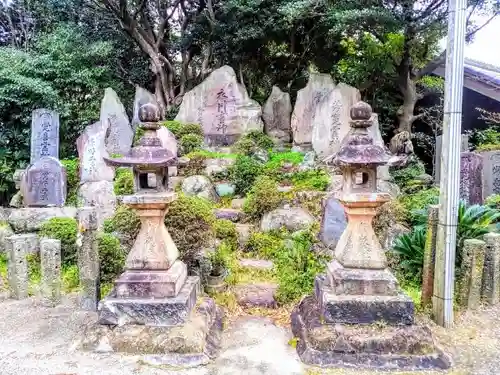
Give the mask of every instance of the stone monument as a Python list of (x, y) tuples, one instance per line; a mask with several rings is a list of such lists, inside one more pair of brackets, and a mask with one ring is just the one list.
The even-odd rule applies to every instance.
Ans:
[(43, 156), (27, 168), (24, 176), (23, 193), (24, 203), (29, 207), (42, 207), (55, 206), (60, 207), (64, 206), (67, 191), (66, 180), (66, 169), (57, 158), (49, 156)]
[(31, 141), (31, 151), (30, 164), (33, 164), (41, 158), (47, 156), (59, 158), (59, 115), (57, 112), (46, 109), (37, 109), (32, 112)]
[[(176, 194), (168, 189), (168, 167), (176, 164), (177, 157), (162, 146), (156, 132), (160, 125), (158, 107), (152, 104), (145, 104), (139, 110), (140, 126), (145, 132), (138, 145), (131, 150), (129, 154), (119, 158), (105, 157), (106, 162), (115, 166), (124, 166), (133, 168), (135, 194), (123, 197), (123, 203), (135, 210), (141, 220), (141, 229), (126, 260), (124, 273), (116, 280), (114, 288), (106, 298), (99, 303), (99, 318), (97, 324), (88, 328), (81, 343), (83, 349), (115, 351), (139, 354), (144, 354), (143, 361), (149, 363), (179, 366), (191, 366), (206, 363), (217, 354), (219, 335), (222, 328), (222, 312), (210, 298), (197, 298), (200, 290), (200, 281), (198, 276), (188, 276), (186, 264), (179, 259), (179, 252), (164, 223), (164, 218), (170, 205), (176, 198)], [(149, 174), (155, 174), (154, 187), (150, 186)]]
[(399, 162), (399, 158), (391, 156), (388, 151), (375, 143), (367, 128), (373, 125), (373, 115), (370, 105), (359, 101), (350, 110), (350, 130), (342, 142), (340, 148), (333, 161), (343, 171), (343, 187), (340, 202), (345, 208), (348, 219), (348, 225), (339, 240), (335, 249), (335, 258), (327, 266), (327, 275), (318, 275), (315, 281), (315, 295), (304, 298), (292, 313), (292, 331), (298, 339), (297, 351), (302, 361), (311, 365), (411, 370), (433, 368), (449, 368), (450, 360), (434, 343), (431, 332), (428, 328), (414, 325), (414, 305), (411, 299), (401, 291), (396, 279), (388, 268), (385, 254), (372, 228), (372, 220), (378, 207), (390, 199), (389, 194), (377, 192), (377, 167)]

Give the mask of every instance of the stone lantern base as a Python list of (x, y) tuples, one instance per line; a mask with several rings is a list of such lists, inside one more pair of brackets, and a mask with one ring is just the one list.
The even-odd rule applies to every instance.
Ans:
[(323, 318), (321, 305), (313, 295), (305, 298), (296, 306), (291, 316), (292, 332), (298, 339), (296, 350), (301, 360), (306, 364), (325, 367), (364, 368), (387, 370), (404, 370), (447, 369), (451, 366), (451, 358), (435, 344), (430, 329), (426, 327), (415, 325), (388, 325), (383, 323), (379, 324), (327, 324)]

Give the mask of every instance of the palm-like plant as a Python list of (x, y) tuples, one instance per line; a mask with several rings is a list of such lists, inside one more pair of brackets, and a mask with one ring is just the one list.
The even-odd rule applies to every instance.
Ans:
[(399, 266), (415, 279), (418, 280), (420, 279), (423, 266), (426, 235), (426, 227), (415, 227), (411, 233), (402, 235), (396, 238), (392, 251), (399, 256), (400, 260)]

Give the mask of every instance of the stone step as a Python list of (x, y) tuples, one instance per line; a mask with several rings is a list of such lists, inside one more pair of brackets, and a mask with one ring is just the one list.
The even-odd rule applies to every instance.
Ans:
[(269, 260), (257, 259), (247, 258), (246, 258), (238, 260), (241, 267), (267, 271), (268, 270), (272, 270), (274, 266), (273, 262)]
[(245, 198), (234, 198), (236, 199), (232, 199), (231, 204), (231, 208), (234, 209), (242, 209), (245, 201)]
[(235, 286), (235, 293), (238, 304), (243, 307), (254, 307), (275, 308), (277, 307), (277, 303), (275, 299), (275, 294), (277, 290), (278, 285), (274, 283), (254, 283), (252, 284), (243, 284)]
[(245, 215), (244, 214), (241, 210), (226, 208), (220, 208), (214, 210), (214, 213), (217, 219), (225, 219), (229, 220), (233, 222), (238, 222), (242, 220)]
[(237, 223), (236, 225), (236, 229), (238, 236), (238, 243), (240, 248), (243, 248), (246, 244), (251, 234), (251, 233), (255, 231), (255, 226), (251, 224), (241, 224)]

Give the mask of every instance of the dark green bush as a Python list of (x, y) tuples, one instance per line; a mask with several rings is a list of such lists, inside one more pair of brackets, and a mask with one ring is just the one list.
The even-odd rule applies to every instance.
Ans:
[(118, 239), (114, 236), (108, 233), (101, 233), (97, 236), (100, 262), (100, 278), (102, 283), (108, 283), (112, 282), (120, 275), (123, 270), (126, 257)]
[(323, 170), (311, 170), (307, 171), (302, 171), (294, 173), (291, 177), (292, 182), (296, 190), (309, 190), (326, 191), (326, 190), (330, 183), (330, 176)]
[(278, 190), (278, 184), (274, 180), (267, 176), (259, 176), (256, 180), (254, 185), (247, 195), (246, 199), (244, 203), (243, 210), (251, 219), (260, 219), (262, 215), (275, 209), (278, 208), (282, 200), (282, 196)]
[(44, 222), (39, 231), (39, 236), (60, 240), (61, 242), (61, 258), (64, 265), (76, 264), (77, 258), (77, 245), (76, 245), (78, 225), (76, 220), (72, 218), (62, 218), (56, 217)]
[(232, 221), (225, 219), (219, 219), (214, 221), (214, 225), (213, 226), (215, 233), (216, 238), (225, 241), (230, 245), (232, 249), (236, 249), (237, 246), (238, 236), (236, 229), (236, 225)]
[(245, 251), (254, 253), (256, 256), (268, 259), (272, 259), (276, 257), (283, 247), (283, 239), (281, 234), (272, 232), (265, 233), (261, 232), (252, 232), (245, 246)]
[(168, 128), (177, 139), (181, 139), (184, 136), (188, 134), (192, 134), (200, 136), (203, 138), (204, 134), (201, 125), (197, 124), (190, 123), (186, 124), (176, 121), (166, 121), (161, 124)]
[(189, 158), (188, 164), (183, 168), (182, 167), (181, 173), (186, 176), (199, 175), (204, 174), (206, 169), (205, 163), (207, 156), (203, 152), (199, 151), (195, 151), (185, 156)]
[(134, 193), (134, 179), (132, 170), (128, 168), (117, 168), (114, 181), (114, 193), (117, 195), (129, 195)]
[(402, 189), (404, 189), (410, 181), (421, 175), (425, 173), (425, 167), (423, 163), (415, 157), (411, 159), (405, 167), (395, 167), (390, 169), (390, 173), (395, 183)]
[(73, 206), (77, 206), (77, 194), (80, 181), (79, 176), (79, 161), (78, 157), (73, 159), (66, 159), (60, 160), (62, 164), (66, 169), (67, 187), (67, 192), (66, 205)]
[(166, 215), (165, 222), (174, 242), (179, 250), (181, 257), (188, 265), (192, 265), (202, 248), (209, 246), (213, 237), (213, 225), (215, 218), (212, 205), (209, 201), (199, 197), (194, 196), (188, 197), (180, 193), (178, 197), (171, 205), (168, 214)]
[(201, 148), (204, 140), (202, 136), (195, 134), (185, 134), (187, 135), (183, 135), (180, 139), (180, 148), (182, 151), (182, 155), (185, 155), (197, 150)]
[(404, 273), (406, 280), (410, 280), (419, 283), (421, 282), (426, 238), (426, 231), (425, 227), (416, 227), (411, 233), (402, 235), (396, 238), (392, 250), (399, 258), (398, 266)]
[(122, 234), (126, 234), (132, 242), (137, 236), (141, 225), (140, 220), (135, 211), (124, 205), (117, 206), (117, 208), (112, 218), (104, 222), (104, 232), (109, 233), (117, 232)]
[(271, 150), (274, 144), (271, 138), (262, 132), (257, 130), (251, 130), (237, 141), (233, 147), (234, 150), (238, 153), (246, 155), (250, 155), (257, 149)]
[(262, 166), (259, 162), (252, 158), (248, 156), (238, 156), (234, 164), (229, 168), (231, 181), (236, 187), (236, 194), (245, 194), (250, 190), (254, 183), (256, 179), (262, 172)]

